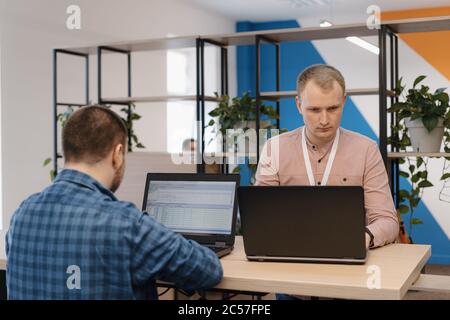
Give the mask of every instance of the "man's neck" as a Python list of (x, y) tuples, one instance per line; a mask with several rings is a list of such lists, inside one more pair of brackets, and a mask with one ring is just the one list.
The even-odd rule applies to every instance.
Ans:
[(101, 170), (95, 169), (90, 166), (86, 165), (82, 163), (77, 163), (71, 162), (73, 163), (65, 163), (64, 168), (66, 169), (70, 169), (78, 171), (88, 175), (93, 178), (99, 182), (108, 189), (110, 183), (105, 174), (102, 173)]
[(313, 145), (314, 145), (320, 149), (328, 145), (333, 142), (336, 135), (336, 133), (329, 139), (325, 140), (318, 138), (309, 132), (308, 128), (306, 128), (306, 139)]

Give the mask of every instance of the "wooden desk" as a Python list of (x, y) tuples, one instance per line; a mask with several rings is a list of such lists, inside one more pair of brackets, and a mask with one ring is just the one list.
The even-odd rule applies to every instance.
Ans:
[[(431, 247), (427, 245), (416, 245), (394, 244), (370, 251), (368, 261), (365, 265), (308, 264), (304, 263), (264, 262), (250, 262), (246, 260), (242, 237), (236, 237), (235, 248), (231, 254), (221, 259), (224, 270), (224, 279), (216, 288), (244, 291), (285, 293), (290, 294), (337, 298), (362, 299), (402, 299), (413, 283), (419, 278), (420, 272), (431, 255)], [(379, 265), (381, 277), (381, 289), (368, 289), (367, 284), (368, 277), (367, 268), (372, 265)], [(0, 259), (0, 270), (6, 270), (6, 260)]]
[[(365, 265), (312, 264), (305, 263), (265, 262), (250, 262), (246, 260), (242, 237), (236, 237), (235, 248), (231, 254), (221, 259), (224, 271), (223, 281), (215, 288), (260, 292), (270, 292), (323, 297), (357, 299), (402, 299), (411, 286), (418, 278), (422, 269), (431, 255), (431, 246), (425, 245), (392, 244), (378, 249), (370, 250), (368, 260)], [(373, 265), (378, 266), (380, 271), (381, 281), (379, 289), (369, 289), (366, 284), (371, 275), (368, 271), (368, 267)]]

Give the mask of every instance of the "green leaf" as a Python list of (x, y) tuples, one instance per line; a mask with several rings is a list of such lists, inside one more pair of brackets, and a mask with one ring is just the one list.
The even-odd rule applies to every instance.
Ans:
[(450, 173), (446, 173), (444, 174), (443, 174), (440, 180), (445, 180), (449, 178), (450, 178)]
[(214, 119), (211, 119), (208, 124), (208, 126), (213, 126), (215, 123)]
[(426, 180), (428, 176), (428, 172), (425, 170), (423, 171), (421, 171), (418, 173), (420, 177), (421, 178)]
[(139, 143), (136, 144), (136, 147), (139, 148), (145, 148), (145, 146), (139, 142)]
[(409, 170), (412, 174), (414, 172), (415, 168), (415, 166), (413, 165), (411, 165), (409, 166)]
[(423, 180), (425, 181), (421, 181), (418, 186), (421, 188), (432, 187), (433, 185), (432, 183), (427, 180)]
[(232, 172), (233, 173), (240, 173), (241, 169), (240, 166), (238, 166), (234, 168)]
[(417, 159), (417, 163), (416, 164), (418, 169), (423, 163), (423, 158), (419, 157)]
[(52, 160), (52, 158), (49, 158), (45, 159), (45, 160), (43, 164), (44, 167), (48, 165)]
[(444, 88), (440, 88), (436, 89), (434, 95), (435, 93), (435, 95), (443, 92), (448, 88), (442, 87)]
[(422, 119), (422, 121), (425, 127), (427, 128), (428, 132), (431, 132), (437, 126), (438, 122), (438, 117), (436, 116), (424, 116)]
[(408, 198), (409, 196), (409, 192), (407, 190), (401, 189), (399, 192), (399, 196), (402, 198)]
[(56, 174), (55, 170), (51, 170), (49, 173), (50, 177), (51, 182), (52, 181), (56, 178)]
[(415, 88), (417, 84), (418, 84), (427, 77), (424, 75), (420, 75), (422, 76), (417, 77), (414, 82), (413, 87), (414, 88)]
[(409, 212), (409, 207), (406, 205), (402, 204), (398, 206), (400, 207), (398, 208), (400, 213), (403, 214), (405, 214)]
[(134, 112), (131, 116), (131, 121), (137, 120), (141, 119), (141, 116), (139, 114), (135, 113)]
[(416, 174), (412, 176), (411, 180), (413, 183), (417, 183), (420, 178), (421, 177), (417, 174)]
[(409, 174), (407, 172), (401, 171), (400, 170), (399, 175), (406, 178), (409, 178)]

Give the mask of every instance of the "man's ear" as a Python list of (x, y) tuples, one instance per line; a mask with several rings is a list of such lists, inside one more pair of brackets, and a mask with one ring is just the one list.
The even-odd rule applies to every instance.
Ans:
[(114, 147), (112, 157), (112, 164), (114, 169), (117, 169), (121, 167), (124, 161), (125, 152), (124, 151), (124, 145), (122, 144), (118, 144)]
[(303, 115), (302, 109), (302, 105), (299, 97), (298, 94), (295, 99), (297, 108), (299, 112), (299, 113)]

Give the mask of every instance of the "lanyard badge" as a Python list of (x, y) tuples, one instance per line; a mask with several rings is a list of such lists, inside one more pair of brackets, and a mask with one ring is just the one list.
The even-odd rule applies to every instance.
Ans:
[[(334, 161), (337, 150), (338, 145), (340, 136), (340, 129), (338, 128), (332, 147), (330, 155), (328, 159), (324, 174), (322, 180), (321, 185), (324, 186), (326, 185), (330, 174), (332, 165)], [(313, 174), (310, 160), (309, 155), (307, 148), (306, 141), (306, 128), (304, 125), (302, 133), (302, 147), (304, 160), (305, 164), (310, 185), (315, 186), (316, 184), (315, 179)]]

